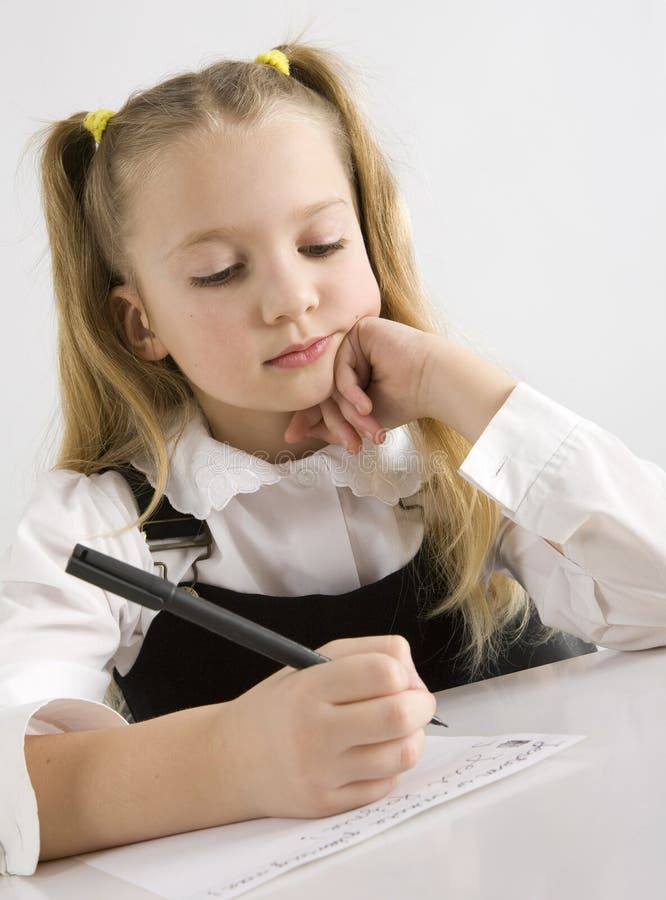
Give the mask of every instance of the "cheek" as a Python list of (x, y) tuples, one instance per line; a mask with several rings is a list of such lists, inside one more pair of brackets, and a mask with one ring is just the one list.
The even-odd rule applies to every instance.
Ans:
[(362, 315), (369, 316), (379, 316), (381, 309), (381, 297), (379, 287), (371, 269), (368, 268), (368, 274), (366, 282), (364, 294), (365, 300), (364, 309)]
[(372, 288), (369, 297), (369, 309), (364, 315), (379, 316), (381, 311), (381, 296), (378, 284), (373, 275), (372, 280)]
[(368, 261), (364, 259), (359, 261), (345, 273), (345, 277), (340, 285), (343, 289), (347, 304), (353, 312), (355, 317), (370, 316), (378, 316), (381, 308), (381, 298), (378, 284)]
[(181, 309), (177, 314), (162, 317), (160, 338), (169, 349), (170, 353), (183, 369), (196, 371), (224, 366), (229, 361), (236, 365), (243, 353), (243, 342), (238, 337), (244, 334), (246, 326), (241, 317), (236, 317), (221, 305), (217, 297), (217, 302), (203, 303), (196, 309)]

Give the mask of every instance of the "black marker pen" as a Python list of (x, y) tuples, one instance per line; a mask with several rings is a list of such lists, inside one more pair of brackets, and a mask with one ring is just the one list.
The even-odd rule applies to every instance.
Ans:
[[(191, 593), (164, 579), (77, 543), (68, 561), (66, 572), (110, 592), (154, 610), (164, 610), (202, 627), (248, 649), (259, 653), (281, 664), (300, 669), (313, 665), (330, 661), (330, 659), (276, 632), (200, 597), (194, 597)], [(448, 727), (438, 717), (434, 716), (429, 723)]]

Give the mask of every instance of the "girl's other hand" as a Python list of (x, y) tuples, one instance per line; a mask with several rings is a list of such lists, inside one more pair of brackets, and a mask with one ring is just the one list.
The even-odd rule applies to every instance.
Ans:
[(364, 317), (347, 333), (338, 350), (334, 363), (335, 390), (329, 398), (319, 405), (295, 413), (285, 433), (285, 441), (296, 442), (306, 436), (316, 437), (332, 443), (340, 443), (351, 452), (359, 452), (362, 436), (380, 443), (384, 437), (384, 431), (415, 420), (427, 414), (427, 363), (433, 350), (433, 342), (442, 338), (394, 321), (377, 317)]
[(332, 661), (298, 671), (287, 666), (228, 704), (231, 726), (225, 717), (224, 754), (220, 765), (234, 765), (245, 777), (243, 802), (249, 817), (324, 817), (381, 799), (395, 787), (402, 773), (416, 765), (424, 746), (424, 728), (434, 713), (437, 704), (415, 671), (407, 641), (400, 635), (340, 639), (317, 649)]

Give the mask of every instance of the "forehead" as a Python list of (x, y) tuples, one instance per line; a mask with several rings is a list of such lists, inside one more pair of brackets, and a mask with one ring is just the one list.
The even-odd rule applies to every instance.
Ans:
[(347, 169), (329, 129), (319, 122), (300, 116), (271, 120), (254, 126), (224, 125), (216, 132), (181, 141), (165, 152), (156, 171), (140, 188), (134, 200), (134, 234), (141, 241), (157, 242), (163, 258), (191, 233), (208, 228), (214, 228), (255, 231), (263, 226), (282, 221), (293, 214), (294, 209), (312, 207), (335, 195), (353, 204), (352, 189), (347, 176)]

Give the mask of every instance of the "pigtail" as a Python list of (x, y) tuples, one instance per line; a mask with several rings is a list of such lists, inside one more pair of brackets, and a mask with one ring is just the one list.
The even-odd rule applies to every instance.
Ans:
[[(153, 364), (139, 360), (126, 348), (108, 302), (109, 289), (124, 279), (114, 271), (91, 224), (90, 206), (97, 207), (91, 218), (104, 222), (107, 233), (117, 233), (118, 224), (113, 207), (113, 179), (108, 170), (114, 153), (113, 126), (107, 127), (103, 144), (97, 145), (93, 136), (82, 124), (86, 113), (77, 113), (65, 120), (52, 123), (42, 133), (41, 158), (41, 194), (51, 253), (53, 284), (58, 322), (58, 360), (63, 431), (57, 466), (89, 474), (125, 464), (136, 455), (142, 455), (154, 465), (157, 481), (154, 499), (141, 518), (149, 516), (164, 491), (168, 468), (167, 450), (162, 418), (165, 405), (179, 406), (191, 396), (182, 376), (172, 361)], [(113, 241), (104, 243), (110, 258), (120, 255)]]
[[(53, 123), (45, 132), (41, 160), (42, 201), (50, 244), (53, 282), (58, 320), (59, 351), (58, 355), (62, 410), (65, 427), (60, 456), (74, 469), (99, 455), (98, 412), (102, 404), (99, 380), (85, 363), (95, 351), (98, 339), (104, 340), (105, 321), (98, 316), (96, 308), (108, 291), (109, 274), (84, 215), (83, 204), (86, 179), (96, 151), (94, 138), (83, 126), (84, 113), (76, 113), (66, 120)], [(75, 397), (76, 411), (71, 407)]]

